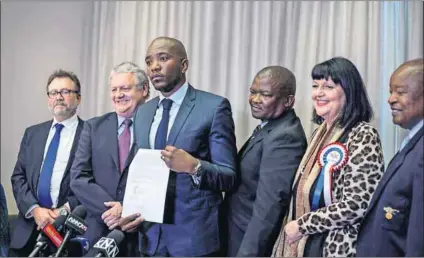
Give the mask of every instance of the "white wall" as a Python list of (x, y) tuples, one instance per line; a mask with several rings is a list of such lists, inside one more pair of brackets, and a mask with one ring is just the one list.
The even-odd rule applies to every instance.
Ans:
[[(92, 12), (92, 1), (66, 2), (1, 2), (1, 178), (1, 182), (5, 189), (7, 197), (9, 213), (14, 214), (17, 210), (11, 187), (10, 179), (16, 160), (20, 142), (26, 127), (52, 118), (47, 107), (46, 82), (49, 76), (54, 70), (61, 68), (73, 71), (80, 77), (82, 73), (81, 65), (83, 58), (84, 27), (88, 17)], [(84, 99), (84, 83), (82, 82), (82, 98)]]

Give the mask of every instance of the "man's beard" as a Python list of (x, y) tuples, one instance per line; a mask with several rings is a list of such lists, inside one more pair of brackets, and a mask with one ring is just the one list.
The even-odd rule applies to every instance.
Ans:
[(60, 105), (56, 105), (53, 108), (49, 107), (51, 111), (54, 116), (61, 117), (65, 119), (69, 118), (75, 114), (76, 112), (77, 106), (71, 106), (69, 107), (65, 105), (61, 105), (59, 106), (65, 107), (65, 109), (57, 110), (56, 112), (55, 107), (58, 106)]

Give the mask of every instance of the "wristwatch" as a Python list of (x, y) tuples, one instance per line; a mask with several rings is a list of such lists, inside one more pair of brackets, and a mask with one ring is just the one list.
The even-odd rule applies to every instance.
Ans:
[(59, 208), (59, 215), (62, 215), (67, 216), (68, 214), (68, 213), (67, 209), (63, 206)]
[(201, 174), (201, 164), (200, 160), (198, 160), (198, 164), (196, 165), (194, 169), (194, 173), (193, 175), (197, 177), (199, 177)]

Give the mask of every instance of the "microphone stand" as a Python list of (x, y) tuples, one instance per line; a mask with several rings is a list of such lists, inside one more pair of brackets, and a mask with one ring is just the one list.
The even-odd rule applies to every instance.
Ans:
[(69, 239), (71, 236), (71, 230), (68, 230), (64, 238), (62, 243), (53, 257), (59, 257), (60, 253), (61, 253), (66, 243)]

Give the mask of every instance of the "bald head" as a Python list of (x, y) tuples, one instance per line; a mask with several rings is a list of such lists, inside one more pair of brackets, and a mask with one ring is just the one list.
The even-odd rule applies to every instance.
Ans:
[(289, 70), (288, 69), (281, 66), (269, 66), (262, 69), (256, 74), (255, 78), (262, 79), (267, 78), (278, 87), (280, 93), (288, 95), (295, 95), (296, 91), (296, 80), (294, 74)]
[(393, 122), (405, 129), (410, 129), (419, 121), (424, 118), (424, 93), (423, 80), (424, 72), (423, 59), (421, 58), (407, 61), (401, 65), (395, 70), (390, 79), (390, 96), (388, 100), (392, 111)]
[(155, 50), (159, 48), (167, 48), (170, 52), (171, 53), (183, 59), (187, 59), (187, 55), (186, 50), (182, 42), (177, 39), (169, 37), (156, 37), (151, 43), (148, 48), (148, 52), (149, 50), (151, 51)]

